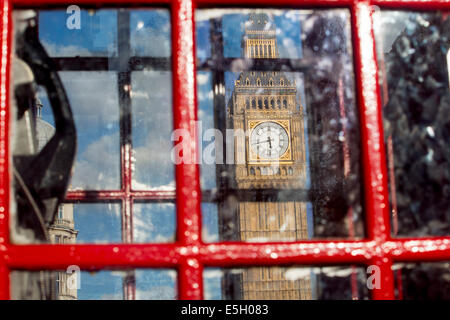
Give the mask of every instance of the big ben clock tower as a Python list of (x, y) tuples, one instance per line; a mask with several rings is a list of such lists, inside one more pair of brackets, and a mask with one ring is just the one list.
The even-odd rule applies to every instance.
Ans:
[[(262, 71), (247, 71), (241, 73), (235, 83), (235, 87), (228, 104), (228, 119), (227, 128), (246, 132), (246, 135), (236, 135), (234, 139), (234, 149), (235, 163), (233, 171), (233, 178), (236, 188), (241, 191), (249, 190), (262, 193), (268, 190), (277, 191), (281, 194), (283, 190), (304, 188), (306, 183), (306, 164), (303, 109), (297, 94), (296, 84), (282, 72)], [(293, 241), (308, 238), (306, 203), (279, 198), (274, 201), (259, 202), (256, 198), (237, 202), (234, 209), (236, 213), (234, 239), (241, 241)], [(310, 279), (288, 280), (284, 277), (285, 269), (278, 267), (252, 267), (244, 270), (239, 277), (228, 274), (225, 279), (226, 285), (234, 288), (223, 290), (229, 299), (311, 299)], [(278, 50), (275, 25), (269, 16), (263, 13), (251, 13), (246, 24), (242, 46), (244, 57), (255, 59), (273, 59), (278, 57)]]

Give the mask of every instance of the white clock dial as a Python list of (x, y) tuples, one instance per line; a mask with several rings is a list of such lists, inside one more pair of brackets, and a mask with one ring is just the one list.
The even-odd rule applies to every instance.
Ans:
[(271, 121), (267, 121), (259, 124), (255, 126), (251, 133), (249, 142), (253, 152), (257, 154), (260, 158), (265, 159), (271, 160), (280, 158), (287, 150), (289, 145), (289, 138), (288, 134), (284, 128), (280, 124)]

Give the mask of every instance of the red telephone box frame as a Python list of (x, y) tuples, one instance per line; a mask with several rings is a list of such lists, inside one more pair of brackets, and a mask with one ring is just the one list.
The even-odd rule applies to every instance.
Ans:
[[(377, 265), (381, 272), (381, 288), (371, 290), (372, 299), (394, 299), (394, 280), (392, 266), (394, 262), (419, 261), (441, 261), (450, 260), (450, 237), (404, 238), (392, 238), (390, 231), (389, 203), (385, 148), (383, 136), (381, 103), (372, 16), (373, 6), (413, 10), (450, 10), (450, 1), (446, 0), (222, 0), (129, 0), (2, 0), (0, 10), (0, 43), (1, 47), (0, 64), (0, 299), (10, 299), (10, 285), (9, 274), (11, 270), (48, 270), (65, 269), (70, 265), (77, 265), (84, 270), (144, 268), (175, 268), (178, 273), (178, 298), (183, 299), (203, 299), (203, 282), (202, 273), (204, 267), (225, 267), (259, 265), (284, 265), (289, 264), (306, 265), (341, 264)], [(351, 15), (355, 69), (361, 128), (363, 178), (365, 198), (367, 238), (362, 240), (336, 240), (298, 241), (294, 243), (242, 243), (238, 242), (204, 243), (201, 237), (201, 195), (198, 164), (176, 164), (176, 194), (177, 214), (177, 241), (171, 244), (117, 244), (95, 245), (86, 244), (66, 245), (16, 245), (9, 242), (9, 221), (11, 169), (10, 119), (12, 19), (12, 8), (61, 6), (70, 4), (97, 5), (170, 5), (172, 29), (172, 56), (174, 128), (185, 128), (194, 138), (196, 134), (191, 124), (197, 119), (194, 11), (196, 7), (233, 6), (284, 7), (344, 7), (350, 9)], [(122, 145), (122, 190), (118, 192), (98, 192), (97, 198), (122, 200), (125, 216), (131, 212), (132, 200), (137, 198), (172, 197), (165, 194), (132, 191), (129, 161), (130, 149)], [(68, 199), (84, 198), (86, 193), (68, 193)], [(198, 145), (192, 147), (194, 156), (198, 151)]]

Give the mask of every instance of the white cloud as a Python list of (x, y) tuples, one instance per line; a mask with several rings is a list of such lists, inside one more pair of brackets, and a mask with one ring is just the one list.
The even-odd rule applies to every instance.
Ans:
[(201, 86), (207, 84), (209, 81), (210, 83), (210, 73), (208, 72), (200, 72), (198, 73), (197, 74), (197, 84)]
[(174, 165), (171, 160), (170, 153), (173, 147), (171, 139), (172, 127), (172, 105), (171, 72), (160, 72), (150, 71), (148, 72), (135, 72), (132, 76), (132, 88), (133, 92), (140, 92), (139, 96), (133, 96), (132, 102), (133, 122), (133, 134), (135, 138), (133, 141), (133, 168), (134, 172), (133, 179), (133, 188), (137, 190), (174, 190), (175, 186), (174, 177)]
[(119, 107), (117, 83), (117, 74), (114, 72), (75, 72), (64, 71), (59, 73), (68, 96), (76, 122), (78, 132), (81, 133), (87, 129), (93, 129), (102, 130), (110, 128), (114, 126), (118, 128), (119, 116)]
[(171, 56), (171, 52), (170, 33), (169, 34), (170, 26), (168, 22), (166, 24), (156, 29), (149, 27), (143, 27), (131, 31), (131, 39), (130, 39), (132, 51), (132, 55), (141, 56), (166, 57)]
[[(171, 203), (154, 203), (152, 204), (135, 204), (133, 208), (134, 215), (133, 217), (134, 241), (142, 243), (149, 242), (162, 243), (175, 242), (175, 205)], [(162, 232), (162, 228), (167, 228), (174, 231), (170, 234), (166, 232)]]
[(203, 225), (202, 228), (202, 237), (203, 241), (209, 243), (216, 242), (219, 240), (219, 236), (218, 231), (214, 231), (209, 229), (208, 225)]
[(89, 57), (94, 55), (91, 51), (86, 48), (74, 45), (66, 45), (68, 46), (53, 43), (41, 39), (42, 44), (46, 50), (49, 56), (58, 57), (65, 57), (82, 56)]
[[(266, 13), (275, 16), (280, 16), (284, 15), (288, 12), (287, 10), (269, 9), (247, 9), (241, 8), (239, 9), (210, 9), (196, 10), (195, 17), (196, 21), (203, 21), (220, 17), (230, 14), (249, 14), (255, 12), (262, 13)], [(303, 10), (297, 12), (309, 12), (309, 10)]]
[(116, 135), (107, 135), (90, 143), (82, 154), (78, 156), (74, 168), (71, 183), (71, 189), (77, 190), (78, 189), (118, 189), (120, 180), (119, 173), (119, 161), (118, 152), (113, 152), (111, 151), (119, 147), (118, 136)]
[(170, 286), (154, 286), (156, 287), (152, 287), (152, 289), (148, 290), (141, 290), (137, 289), (136, 292), (136, 299), (139, 300), (172, 300), (176, 298), (176, 291), (174, 287)]
[(117, 292), (113, 293), (105, 294), (101, 295), (100, 300), (123, 300), (122, 293), (123, 292)]
[(293, 281), (301, 279), (309, 278), (311, 275), (313, 273), (317, 275), (323, 274), (332, 277), (348, 277), (354, 272), (353, 268), (349, 267), (332, 266), (330, 267), (322, 267), (320, 268), (316, 267), (312, 268), (308, 267), (292, 268), (287, 269), (284, 275), (285, 279)]

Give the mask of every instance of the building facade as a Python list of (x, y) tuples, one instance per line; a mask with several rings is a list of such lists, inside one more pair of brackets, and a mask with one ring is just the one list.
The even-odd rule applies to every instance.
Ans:
[[(275, 71), (246, 71), (241, 73), (236, 81), (227, 109), (228, 114), (227, 129), (234, 129), (234, 167), (232, 174), (235, 186), (240, 194), (251, 190), (256, 196), (246, 201), (238, 201), (235, 206), (234, 233), (231, 240), (246, 241), (293, 241), (308, 238), (307, 210), (305, 202), (286, 200), (279, 196), (286, 190), (305, 188), (307, 181), (306, 150), (305, 143), (303, 107), (298, 96), (296, 83), (283, 72)], [(293, 281), (285, 279), (285, 269), (278, 267), (254, 267), (245, 269), (238, 275), (230, 273), (225, 275), (224, 294), (227, 299), (311, 299), (311, 286), (309, 277)], [(269, 15), (261, 13), (251, 13), (246, 24), (242, 45), (244, 57), (254, 59), (274, 59), (279, 57), (276, 36), (276, 26)], [(265, 191), (277, 195), (260, 201), (254, 201)], [(222, 224), (226, 224), (224, 216), (228, 206), (222, 213)]]
[[(50, 242), (56, 244), (75, 244), (78, 232), (79, 231), (75, 230), (74, 219), (73, 204), (60, 204), (57, 214), (53, 222), (48, 229), (48, 234)], [(55, 282), (55, 298), (59, 300), (77, 300), (77, 290), (76, 286), (77, 280), (77, 274), (69, 271), (67, 272), (56, 272), (54, 276), (56, 277)], [(52, 137), (55, 131), (54, 127), (50, 124), (42, 119), (41, 114), (42, 103), (37, 99), (36, 105), (36, 132), (38, 151), (40, 151)]]

